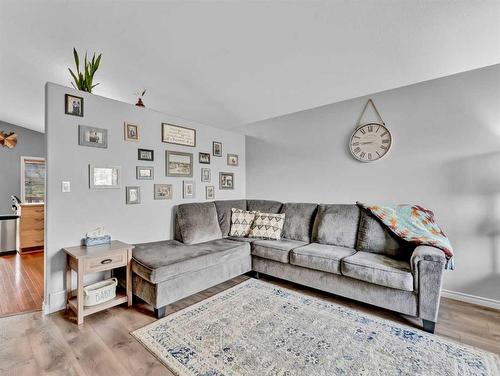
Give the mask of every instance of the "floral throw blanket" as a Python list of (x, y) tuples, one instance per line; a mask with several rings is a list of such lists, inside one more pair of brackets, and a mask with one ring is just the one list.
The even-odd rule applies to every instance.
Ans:
[(417, 205), (406, 205), (408, 204), (383, 206), (377, 205), (370, 205), (358, 202), (357, 205), (367, 210), (381, 220), (383, 224), (391, 230), (397, 236), (409, 242), (419, 245), (427, 245), (435, 247), (443, 251), (447, 259), (446, 269), (454, 270), (453, 258), (454, 254), (449, 240), (434, 220), (434, 212)]

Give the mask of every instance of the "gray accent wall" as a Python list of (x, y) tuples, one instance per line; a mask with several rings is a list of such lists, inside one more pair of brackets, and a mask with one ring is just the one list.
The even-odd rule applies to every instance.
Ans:
[[(210, 184), (201, 182), (201, 167), (211, 168), (216, 199), (236, 199), (245, 197), (245, 140), (243, 135), (190, 121), (144, 108), (48, 83), (46, 87), (47, 194), (46, 207), (46, 273), (45, 312), (51, 312), (64, 308), (64, 273), (66, 258), (61, 248), (78, 244), (87, 231), (103, 225), (113, 239), (131, 243), (137, 243), (171, 239), (173, 232), (172, 214), (174, 205), (188, 202), (205, 201), (205, 186)], [(89, 164), (121, 166), (122, 182), (120, 189), (89, 190)], [(165, 177), (165, 153), (166, 149), (193, 153), (195, 175), (191, 178)], [(161, 142), (161, 122), (196, 128), (197, 132), (197, 147), (178, 146)], [(108, 129), (108, 149), (78, 146), (78, 124)], [(64, 97), (66, 93), (84, 97), (84, 118), (64, 114)], [(223, 157), (211, 157), (211, 165), (199, 165), (198, 152), (212, 153), (212, 141), (223, 142)], [(153, 183), (173, 184), (173, 200), (153, 200)], [(124, 141), (124, 121), (140, 124), (140, 142)], [(218, 175), (220, 171), (233, 172), (235, 177), (235, 190), (219, 190)], [(142, 203), (137, 205), (126, 205), (125, 186), (140, 186)], [(196, 185), (196, 199), (182, 199), (182, 180), (194, 180)], [(136, 180), (136, 166), (154, 166), (154, 180)], [(137, 161), (138, 148), (153, 149), (155, 153), (155, 162)], [(227, 167), (226, 153), (239, 154), (239, 167)], [(61, 181), (71, 181), (71, 193), (61, 193)]]
[(13, 195), (21, 196), (20, 168), (21, 156), (38, 157), (43, 158), (45, 154), (44, 134), (5, 122), (0, 121), (0, 130), (6, 133), (15, 132), (18, 137), (18, 142), (15, 148), (11, 149), (0, 146), (0, 214), (11, 214), (11, 201), (10, 196)]
[[(405, 203), (420, 204), (434, 211), (438, 222), (449, 237), (456, 251), (456, 271), (445, 271), (444, 289), (500, 301), (500, 146), (500, 64), (484, 68), (371, 95), (393, 136), (393, 146), (386, 158), (373, 163), (359, 163), (349, 153), (348, 142), (368, 97), (363, 97), (251, 124), (240, 129), (246, 135), (247, 165), (247, 197), (287, 201), (329, 203), (352, 203), (359, 201), (370, 203)], [(376, 120), (374, 114), (369, 112), (365, 120)]]

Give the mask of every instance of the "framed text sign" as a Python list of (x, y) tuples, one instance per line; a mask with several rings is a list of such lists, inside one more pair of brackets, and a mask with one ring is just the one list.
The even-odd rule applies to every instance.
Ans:
[(194, 129), (171, 124), (166, 123), (162, 123), (162, 142), (186, 146), (195, 147), (196, 145), (196, 130)]

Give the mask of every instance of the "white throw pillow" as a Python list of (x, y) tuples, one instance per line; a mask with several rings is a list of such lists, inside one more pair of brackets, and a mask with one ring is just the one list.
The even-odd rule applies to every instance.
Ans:
[(231, 225), (230, 229), (229, 236), (238, 237), (245, 237), (249, 235), (250, 229), (255, 217), (256, 212), (252, 211), (245, 211), (240, 209), (232, 208), (231, 221)]
[(253, 222), (250, 230), (249, 237), (262, 238), (266, 239), (279, 240), (281, 239), (281, 234), (283, 227), (285, 219), (285, 214), (258, 213), (256, 213), (255, 218)]

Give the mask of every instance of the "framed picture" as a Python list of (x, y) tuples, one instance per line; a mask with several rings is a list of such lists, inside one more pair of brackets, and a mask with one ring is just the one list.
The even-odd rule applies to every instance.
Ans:
[(208, 200), (215, 199), (215, 187), (213, 186), (206, 186), (206, 199)]
[(125, 141), (138, 141), (140, 140), (139, 129), (139, 125), (131, 123), (125, 122), (124, 125), (124, 137)]
[(154, 199), (157, 200), (163, 200), (172, 199), (173, 195), (172, 188), (172, 184), (154, 184)]
[(79, 125), (78, 130), (79, 135), (78, 140), (78, 144), (82, 146), (101, 148), (108, 148), (108, 134), (106, 129), (99, 128)]
[(141, 200), (140, 195), (140, 187), (138, 186), (127, 186), (126, 189), (126, 204), (140, 204)]
[(237, 154), (227, 154), (227, 165), (230, 166), (238, 166), (239, 158)]
[(166, 176), (173, 177), (193, 177), (193, 154), (189, 153), (173, 151), (166, 150)]
[(201, 168), (201, 181), (204, 182), (210, 182), (211, 180), (211, 170), (208, 168)]
[(136, 179), (141, 180), (152, 180), (154, 177), (154, 168), (149, 166), (137, 166), (136, 169)]
[(194, 198), (195, 196), (195, 182), (192, 180), (184, 180), (183, 183), (183, 198), (185, 199), (190, 198)]
[(234, 174), (232, 173), (224, 172), (220, 172), (219, 174), (220, 182), (219, 180), (219, 185), (221, 190), (225, 190), (234, 189)]
[(210, 164), (210, 154), (208, 153), (204, 153), (200, 152), (199, 155), (199, 163), (204, 164)]
[(222, 157), (222, 144), (221, 142), (213, 141), (213, 156), (220, 157)]
[(196, 130), (194, 129), (171, 124), (166, 123), (162, 123), (162, 142), (168, 143), (185, 146), (196, 147)]
[(138, 149), (138, 160), (149, 161), (154, 161), (154, 150), (146, 149)]
[(83, 117), (84, 111), (84, 106), (83, 108), (84, 100), (82, 97), (74, 96), (69, 94), (65, 94), (65, 114)]
[(89, 189), (115, 189), (120, 188), (121, 180), (121, 167), (117, 166), (103, 166), (89, 165)]

